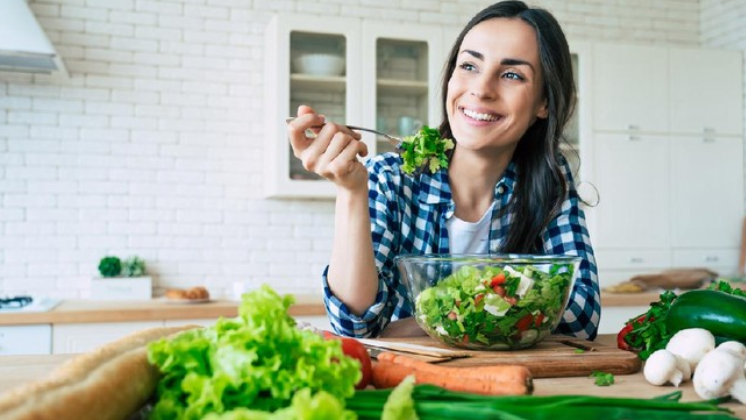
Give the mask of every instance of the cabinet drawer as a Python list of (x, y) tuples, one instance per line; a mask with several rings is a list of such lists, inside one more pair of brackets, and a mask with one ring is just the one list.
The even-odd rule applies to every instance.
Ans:
[(715, 270), (728, 270), (728, 272), (719, 273), (723, 275), (728, 275), (736, 272), (739, 257), (737, 249), (674, 249), (672, 260), (674, 267), (704, 267), (711, 268)]
[(628, 250), (608, 250), (598, 249), (595, 253), (599, 269), (620, 269), (633, 270), (639, 268), (666, 268), (670, 266), (671, 260), (671, 253), (668, 249), (652, 250), (643, 249), (639, 250), (630, 249)]
[(52, 330), (50, 324), (40, 324), (38, 325), (8, 326), (0, 326), (0, 355), (36, 355), (51, 354), (51, 344)]
[(110, 323), (63, 324), (55, 324), (54, 331), (53, 349), (54, 354), (75, 353), (80, 353), (87, 352), (123, 337), (141, 330), (150, 328), (163, 326), (163, 320), (157, 321), (128, 322)]

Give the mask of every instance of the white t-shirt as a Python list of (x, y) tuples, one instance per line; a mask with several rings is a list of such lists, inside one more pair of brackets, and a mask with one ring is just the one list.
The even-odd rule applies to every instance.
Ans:
[(473, 223), (464, 221), (458, 218), (454, 215), (446, 221), (446, 227), (448, 231), (450, 250), (451, 253), (476, 253), (483, 254), (489, 252), (489, 234), (491, 222), (491, 215), (496, 202), (493, 202), (479, 221)]

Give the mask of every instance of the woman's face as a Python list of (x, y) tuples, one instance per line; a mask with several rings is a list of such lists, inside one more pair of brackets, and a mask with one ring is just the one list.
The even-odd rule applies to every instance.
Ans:
[(514, 150), (519, 140), (536, 118), (547, 118), (546, 102), (543, 96), (543, 82), (535, 30), (521, 19), (495, 18), (478, 23), (465, 36), (456, 59), (456, 66), (449, 80), (446, 107), (452, 132), (460, 147), (475, 150)]

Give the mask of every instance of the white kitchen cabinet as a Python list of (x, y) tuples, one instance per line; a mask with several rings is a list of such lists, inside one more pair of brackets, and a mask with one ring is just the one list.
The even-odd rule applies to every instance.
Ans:
[(661, 248), (669, 246), (669, 227), (670, 215), (669, 192), (669, 139), (664, 136), (632, 134), (596, 133), (594, 139), (595, 183), (599, 196), (599, 203), (595, 210), (595, 221), (594, 244), (600, 248)]
[[(334, 197), (334, 185), (305, 170), (298, 159), (294, 157), (286, 132), (285, 117), (297, 115), (298, 104), (307, 104), (324, 113), (329, 120), (349, 123), (362, 120), (361, 110), (362, 98), (361, 87), (362, 81), (361, 20), (356, 18), (334, 18), (314, 19), (307, 16), (280, 13), (271, 20), (265, 34), (265, 93), (264, 102), (266, 107), (265, 130), (267, 138), (262, 142), (265, 147), (265, 195), (271, 197)], [(317, 75), (300, 73), (292, 66), (293, 59), (305, 53), (320, 53), (344, 56), (345, 69), (342, 75)]]
[(663, 133), (669, 130), (669, 104), (667, 48), (652, 46), (597, 43), (593, 49), (593, 73), (594, 119), (593, 126), (595, 130), (614, 131), (641, 131), (651, 133)]
[(743, 108), (742, 81), (743, 77), (742, 66), (743, 55), (741, 51), (710, 50), (687, 48), (671, 48), (669, 55), (670, 111), (671, 131), (677, 133), (699, 133), (707, 135), (729, 135), (740, 136), (743, 132)]
[[(410, 24), (399, 27), (393, 32), (391, 22), (364, 20), (362, 29), (363, 73), (362, 95), (363, 117), (362, 122), (364, 127), (372, 127), (401, 137), (411, 135), (423, 124), (437, 127), (442, 119), (440, 101), (440, 73), (445, 57), (442, 53), (442, 29), (438, 26), (418, 24)], [(370, 133), (363, 133), (363, 139), (369, 147), (370, 156), (387, 151), (393, 151), (393, 147), (383, 138)], [(403, 118), (412, 120), (407, 129), (399, 122)]]
[(4, 356), (9, 355), (38, 355), (51, 354), (52, 348), (52, 328), (50, 324), (33, 324), (31, 325), (20, 325), (0, 326), (0, 355)]
[[(328, 120), (372, 128), (378, 127), (394, 134), (412, 134), (399, 132), (399, 118), (409, 115), (416, 123), (410, 127), (416, 128), (420, 124), (436, 125), (440, 121), (439, 80), (443, 62), (442, 45), (443, 29), (438, 25), (411, 24), (398, 25), (366, 18), (340, 18), (310, 19), (306, 16), (282, 13), (272, 19), (266, 31), (265, 97), (266, 111), (266, 139), (264, 143), (268, 157), (265, 163), (265, 196), (277, 198), (333, 198), (336, 192), (333, 184), (305, 170), (294, 155), (286, 134), (285, 117), (296, 115), (298, 105), (306, 104), (325, 114)], [(345, 57), (346, 68), (343, 75), (323, 76), (298, 73), (291, 63), (300, 55), (308, 52), (336, 54)], [(369, 156), (392, 149), (387, 143), (368, 133), (363, 133), (363, 141), (369, 146)]]
[(65, 324), (56, 324), (53, 329), (52, 349), (54, 354), (67, 353), (80, 353), (89, 351), (108, 343), (138, 331), (150, 328), (163, 326), (163, 320), (152, 321), (105, 323)]
[(739, 137), (717, 137), (711, 136), (685, 137), (681, 136), (671, 139), (672, 151), (672, 178), (677, 181), (671, 185), (672, 205), (672, 246), (676, 248), (717, 248), (738, 247), (741, 241), (739, 227), (743, 221), (744, 210), (743, 139)]
[(623, 328), (627, 321), (634, 317), (646, 313), (650, 306), (632, 306), (614, 307), (604, 306), (603, 308), (598, 330), (598, 334), (616, 334)]

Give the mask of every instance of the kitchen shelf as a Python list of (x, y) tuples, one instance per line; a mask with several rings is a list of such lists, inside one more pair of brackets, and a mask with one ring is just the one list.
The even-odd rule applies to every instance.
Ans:
[(346, 78), (342, 76), (321, 76), (296, 73), (290, 75), (291, 89), (296, 90), (325, 92), (344, 93), (346, 89)]
[(406, 80), (378, 79), (377, 84), (378, 92), (383, 95), (401, 96), (420, 95), (427, 95), (429, 90), (429, 86), (427, 81)]

